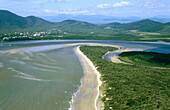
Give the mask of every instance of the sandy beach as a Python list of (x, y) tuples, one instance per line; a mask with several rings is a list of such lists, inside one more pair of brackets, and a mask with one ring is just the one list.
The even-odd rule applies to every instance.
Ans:
[[(81, 80), (81, 86), (77, 92), (74, 96), (73, 99), (72, 106), (74, 109), (75, 110), (101, 110), (102, 108), (101, 104), (104, 105), (98, 100), (99, 94), (99, 86), (103, 83), (100, 80), (100, 76), (101, 76), (99, 72), (98, 72), (96, 68), (90, 60), (90, 59), (85, 56), (87, 55), (85, 55), (80, 51), (79, 47), (76, 47), (75, 52), (79, 58), (80, 61), (83, 69), (84, 75), (82, 79)], [(120, 46), (112, 45), (97, 43), (75, 43), (73, 44), (68, 44), (62, 45), (65, 47), (70, 46), (81, 45), (98, 46), (106, 46), (115, 47), (120, 49)], [(101, 93), (100, 94), (101, 96)]]
[(79, 57), (79, 59), (83, 68), (84, 74), (84, 76), (81, 81), (81, 85), (80, 89), (77, 93), (75, 97), (72, 99), (74, 100), (73, 103), (74, 110), (97, 110), (97, 108), (96, 104), (99, 94), (99, 86), (103, 83), (100, 80), (100, 74), (96, 69), (92, 62), (80, 51), (79, 47), (78, 46), (75, 50), (76, 53)]
[[(114, 63), (119, 63), (126, 64), (130, 64), (125, 62), (124, 62), (120, 60), (118, 55), (114, 55), (116, 56), (111, 57), (111, 61)], [(120, 49), (113, 52), (120, 54), (124, 52), (128, 52), (133, 51), (129, 49), (125, 49), (121, 50)]]

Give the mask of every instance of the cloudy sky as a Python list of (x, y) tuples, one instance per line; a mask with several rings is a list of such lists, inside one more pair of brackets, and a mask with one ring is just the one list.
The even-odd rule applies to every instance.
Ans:
[(3, 10), (8, 10), (23, 16), (33, 15), (38, 16), (55, 16), (61, 14), (81, 15), (103, 15), (110, 16), (125, 17), (129, 16), (146, 17), (151, 17), (159, 15), (170, 15), (170, 0), (0, 0), (0, 9)]

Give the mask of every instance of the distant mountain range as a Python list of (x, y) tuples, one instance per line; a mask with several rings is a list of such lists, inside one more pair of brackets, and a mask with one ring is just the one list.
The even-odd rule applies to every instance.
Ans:
[(62, 15), (54, 16), (44, 16), (40, 17), (42, 18), (49, 21), (54, 22), (60, 22), (66, 20), (71, 19), (75, 20), (88, 22), (96, 24), (104, 24), (114, 22), (127, 23), (136, 21), (141, 20), (141, 18), (135, 17), (123, 17), (125, 18), (117, 17), (108, 16), (96, 15), (74, 15), (76, 16), (72, 15), (68, 15), (60, 14)]
[[(163, 23), (155, 21), (149, 19), (141, 20), (129, 23), (120, 23), (116, 22), (104, 24), (101, 24), (99, 25), (82, 21), (72, 20), (65, 20), (61, 22), (51, 22), (34, 16), (22, 17), (8, 11), (2, 10), (0, 10), (0, 32), (5, 31), (34, 31), (52, 29), (60, 29), (66, 31), (72, 32), (74, 33), (78, 33), (82, 32), (83, 33), (95, 31), (96, 32), (105, 32), (102, 30), (108, 29), (127, 30), (136, 30), (146, 32), (155, 32), (166, 33), (170, 33), (170, 22), (168, 23)], [(95, 20), (97, 21), (98, 19), (97, 15)], [(136, 20), (138, 19), (137, 17)]]
[[(143, 18), (135, 17), (136, 16), (126, 17), (115, 17), (111, 16), (95, 15), (71, 15), (59, 14), (61, 15), (53, 16), (44, 16), (40, 17), (48, 21), (55, 22), (60, 22), (66, 20), (71, 19), (75, 20), (88, 22), (96, 24), (104, 24), (114, 22), (124, 23), (128, 23), (138, 21), (143, 19)], [(162, 15), (163, 16), (159, 15), (161, 16), (157, 16), (149, 18), (144, 18), (144, 19), (148, 19), (159, 22), (166, 23), (166, 22), (170, 22), (170, 16), (166, 16)]]

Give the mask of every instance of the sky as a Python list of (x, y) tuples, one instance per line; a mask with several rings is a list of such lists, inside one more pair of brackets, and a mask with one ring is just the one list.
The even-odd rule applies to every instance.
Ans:
[(37, 16), (56, 16), (61, 14), (76, 15), (103, 15), (107, 16), (124, 17), (134, 16), (139, 17), (152, 17), (160, 15), (170, 15), (170, 0), (0, 0), (0, 10), (8, 10), (22, 16), (28, 16), (32, 15)]

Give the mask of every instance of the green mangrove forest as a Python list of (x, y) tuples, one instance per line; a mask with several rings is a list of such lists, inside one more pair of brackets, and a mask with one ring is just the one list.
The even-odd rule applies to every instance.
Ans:
[[(169, 55), (160, 54), (148, 53), (134, 53), (126, 53), (121, 54), (122, 58), (128, 62), (132, 63), (133, 61), (133, 64), (119, 64), (107, 61), (102, 58), (102, 57), (106, 52), (115, 50), (117, 49), (112, 47), (90, 46), (81, 46), (80, 49), (93, 63), (97, 68), (97, 69), (101, 74), (102, 85), (99, 90), (102, 90), (102, 97), (100, 97), (104, 104), (105, 110), (115, 109), (116, 110), (128, 109), (131, 110), (153, 110), (157, 109), (162, 110), (168, 110), (170, 106), (169, 95), (170, 97), (170, 84), (169, 86), (170, 78), (170, 70), (168, 69), (153, 68), (150, 66), (159, 66), (163, 67), (164, 64), (166, 66), (164, 67), (169, 67), (167, 63)], [(139, 60), (135, 60), (133, 59), (138, 59)], [(163, 58), (164, 60), (161, 59)], [(161, 61), (158, 60), (160, 59)]]
[(150, 52), (125, 52), (119, 55), (120, 57), (121, 55), (120, 59), (125, 62), (138, 65), (144, 66), (157, 67), (166, 67), (170, 68), (170, 54), (165, 54)]

